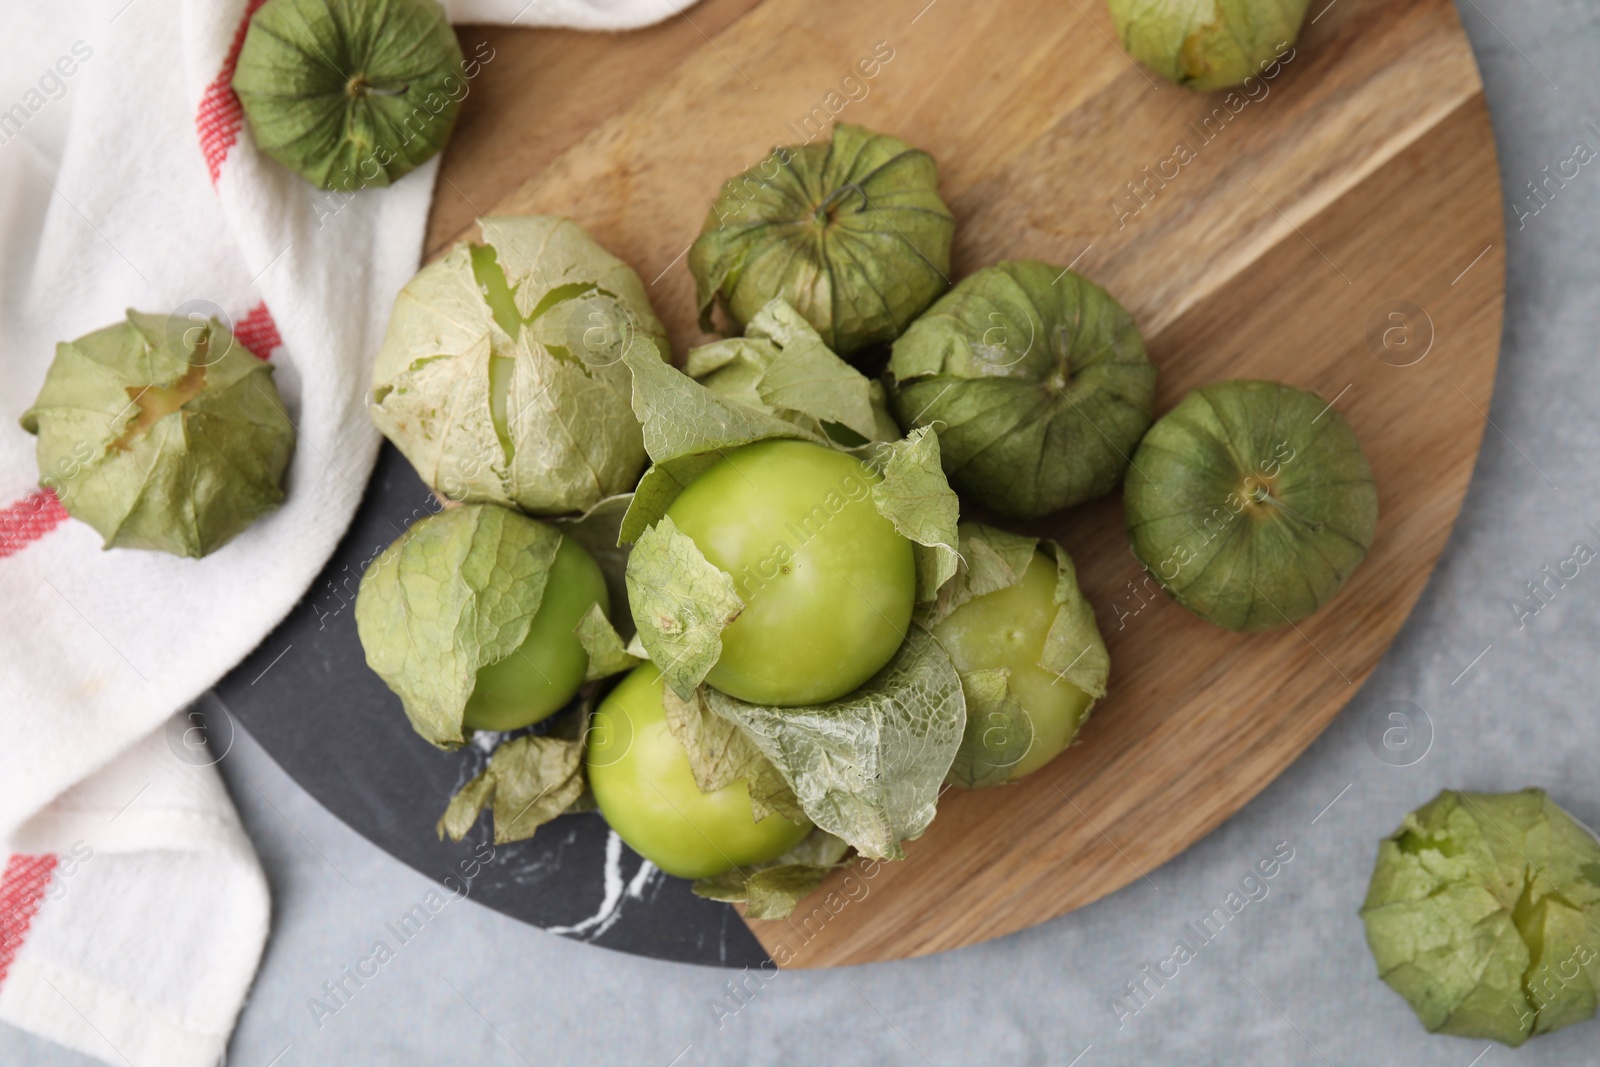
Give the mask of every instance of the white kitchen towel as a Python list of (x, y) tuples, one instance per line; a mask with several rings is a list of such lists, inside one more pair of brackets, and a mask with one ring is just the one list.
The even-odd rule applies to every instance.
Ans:
[[(228, 83), (251, 15), (263, 0), (62, 0), (9, 6), (0, 51), (0, 599), (9, 609), (0, 625), (0, 1019), (116, 1064), (211, 1067), (221, 1057), (267, 935), (267, 886), (214, 767), (194, 757), (182, 711), (261, 641), (303, 595), (349, 524), (379, 443), (363, 406), (364, 383), (394, 296), (418, 265), (436, 163), (384, 189), (330, 197), (256, 153)], [(271, 363), (298, 436), (284, 506), (199, 562), (135, 550), (102, 551), (95, 531), (68, 518), (52, 494), (38, 489), (33, 438), (17, 426), (44, 379), (56, 343), (118, 321), (127, 307), (167, 313), (186, 305), (217, 309), (232, 322), (238, 342)], [(620, 29), (658, 21), (687, 6), (686, 0), (460, 0), (448, 7), (452, 20)], [(466, 57), (480, 75), (496, 58), (487, 47)], [(292, 652), (272, 669), (293, 670)]]

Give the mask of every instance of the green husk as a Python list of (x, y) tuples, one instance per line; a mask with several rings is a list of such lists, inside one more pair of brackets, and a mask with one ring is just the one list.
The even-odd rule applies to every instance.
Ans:
[[(1073, 562), (1064, 549), (1054, 541), (1043, 541), (1042, 546), (1056, 558), (1057, 580), (1055, 595), (1058, 612), (1047, 636), (1040, 664), (1047, 671), (1059, 675), (1098, 701), (1106, 695), (1110, 666), (1109, 655), (1098, 627), (1092, 606), (1081, 592)], [(1086, 709), (1083, 717), (1086, 722), (1089, 713)]]
[(966, 705), (967, 717), (962, 740), (947, 776), (948, 780), (969, 789), (1001, 785), (1010, 781), (1013, 769), (1026, 755), (1034, 740), (1034, 730), (1031, 718), (1017, 701), (1009, 686), (1011, 672), (1004, 668), (959, 672)]
[(891, 406), (903, 427), (937, 427), (945, 472), (957, 490), (998, 514), (1014, 518), (1034, 518), (1107, 493), (1116, 486), (1150, 420), (1156, 376), (1132, 318), (1109, 294), (1080, 276), (1037, 261), (1017, 261), (986, 268), (966, 278), (917, 320), (895, 344), (888, 368)]
[(481, 219), (485, 246), (456, 245), (442, 260), (424, 267), (398, 295), (384, 342), (375, 362), (370, 410), (374, 421), (440, 496), (455, 501), (498, 504), (540, 516), (582, 512), (632, 488), (646, 460), (642, 435), (632, 407), (632, 377), (624, 357), (661, 363), (670, 348), (636, 274), (568, 219), (537, 216)]
[(954, 219), (938, 195), (936, 167), (932, 157), (895, 138), (843, 123), (835, 125), (830, 142), (776, 148), (762, 163), (726, 182), (688, 254), (688, 265), (695, 278), (702, 329), (712, 328), (711, 305), (719, 300), (737, 323), (747, 324), (771, 301), (781, 297), (813, 325), (829, 348), (845, 357), (868, 345), (892, 340), (947, 286)]
[(460, 841), (472, 829), (484, 807), (493, 809), (493, 841), (500, 844), (531, 838), (538, 827), (569, 811), (588, 810), (584, 768), (584, 733), (588, 717), (588, 708), (564, 714), (549, 735), (525, 735), (504, 742), (495, 749), (485, 770), (473, 778), (452, 797), (436, 827), (438, 835)]
[(68, 513), (98, 530), (106, 547), (143, 548), (197, 559), (217, 549), (283, 501), (281, 481), (292, 454), (295, 432), (274, 384), (272, 366), (247, 352), (217, 319), (205, 323), (129, 310), (125, 321), (59, 345), (38, 397), (21, 419), (22, 428), (37, 435), (36, 453), (43, 487), (53, 490)]
[(462, 716), (480, 668), (505, 658), (521, 646), (543, 598), (547, 575), (563, 536), (555, 527), (487, 504), (448, 508), (417, 522), (373, 561), (363, 576), (356, 604), (356, 623), (368, 664), (401, 699), (413, 727), (423, 737), (443, 749), (463, 743)]
[(351, 0), (271, 0), (253, 14), (231, 82), (259, 150), (320, 188), (346, 191), (371, 186), (387, 186), (439, 152), (446, 143), (467, 90), (465, 62), (443, 8), (431, 0), (386, 0), (380, 4)]
[(660, 669), (669, 689), (687, 701), (722, 654), (721, 633), (746, 607), (737, 594), (733, 578), (707, 561), (692, 539), (680, 532), (670, 517), (664, 516), (641, 535), (630, 556), (628, 567), (629, 596), (641, 640)]
[(1381, 978), (1407, 1000), (1427, 1030), (1518, 1045), (1528, 1039), (1594, 1017), (1600, 984), (1600, 842), (1537, 788), (1502, 795), (1447, 791), (1406, 817), (1397, 831), (1382, 842), (1361, 917)]
[(827, 437), (846, 447), (873, 441), (893, 441), (902, 434), (889, 413), (883, 387), (835, 355), (802, 316), (779, 297), (764, 307), (746, 324), (746, 334), (690, 350), (684, 371), (719, 396), (795, 423), (816, 437)]
[(917, 568), (917, 601), (931, 601), (957, 570), (959, 501), (951, 491), (941, 466), (939, 438), (925, 427), (911, 432), (905, 439), (881, 447), (876, 456), (882, 467), (882, 480), (872, 485), (871, 494), (877, 510), (892, 522), (898, 532), (912, 542)]
[(1154, 577), (1180, 604), (1216, 625), (1247, 633), (1299, 621), (1330, 600), (1365, 557), (1377, 527), (1378, 499), (1370, 467), (1347, 420), (1318, 395), (1274, 382), (1228, 381), (1194, 390), (1150, 430), (1139, 448), (1125, 490), (1126, 519), (1132, 549)]
[(1113, 21), (1127, 51), (1147, 67), (1169, 80), (1204, 92), (1243, 84), (1252, 76), (1259, 76), (1296, 41), (1308, 6), (1307, 0), (1108, 0)]
[(642, 661), (628, 653), (623, 640), (598, 602), (591, 605), (574, 631), (588, 658), (585, 681), (594, 681), (633, 669)]
[(806, 816), (817, 826), (843, 839), (864, 855), (876, 859), (903, 859), (902, 841), (919, 837), (933, 818), (940, 789), (961, 742), (967, 716), (959, 677), (945, 652), (927, 632), (914, 626), (896, 657), (858, 690), (832, 703), (808, 707), (765, 707), (744, 703), (713, 689), (705, 690), (708, 706), (718, 715), (738, 725), (787, 780)]
[(800, 844), (770, 864), (732, 869), (714, 877), (697, 880), (691, 890), (698, 896), (725, 902), (746, 904), (744, 914), (747, 919), (778, 920), (789, 918), (800, 901), (817, 889), (830, 872), (843, 864), (850, 851), (848, 843), (823, 830), (815, 829)]

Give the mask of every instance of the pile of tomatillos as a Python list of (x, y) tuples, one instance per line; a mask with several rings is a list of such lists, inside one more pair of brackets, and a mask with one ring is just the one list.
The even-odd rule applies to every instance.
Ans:
[(934, 158), (894, 137), (841, 123), (827, 142), (785, 147), (725, 183), (688, 255), (704, 329), (736, 334), (685, 352), (680, 371), (638, 276), (570, 220), (551, 217), (484, 218), (481, 243), (457, 245), (401, 291), (374, 367), (370, 409), (377, 424), (448, 506), (418, 521), (368, 567), (355, 612), (368, 663), (399, 696), (415, 729), (436, 746), (461, 746), (475, 730), (511, 733), (444, 811), (439, 831), (461, 838), (489, 807), (498, 840), (522, 839), (563, 812), (593, 807), (640, 854), (708, 896), (745, 901), (752, 916), (783, 916), (849, 853), (891, 861), (932, 822), (942, 788), (1000, 786), (1039, 769), (1067, 747), (1106, 688), (1111, 662), (1071, 559), (1059, 544), (962, 518), (963, 501), (1002, 521), (1034, 519), (1123, 488), (1132, 548), (1160, 582), (1195, 614), (1240, 632), (1282, 625), (1317, 611), (1366, 555), (1378, 509), (1370, 470), (1347, 422), (1320, 397), (1276, 382), (1224, 381), (1195, 391), (1152, 427), (1156, 375), (1132, 317), (1104, 290), (1072, 271), (1037, 261), (1002, 262), (949, 284), (955, 218), (940, 197)]
[[(1161, 583), (1194, 613), (1236, 630), (1258, 630), (1306, 616), (1330, 598), (1367, 551), (1377, 512), (1370, 472), (1346, 422), (1313, 395), (1270, 382), (1223, 382), (1196, 392), (1151, 428), (1156, 376), (1131, 315), (1089, 279), (1040, 261), (1002, 262), (950, 284), (955, 219), (939, 195), (935, 160), (895, 138), (840, 124), (829, 141), (781, 149), (724, 185), (688, 258), (706, 328), (720, 315), (737, 335), (687, 352), (680, 371), (637, 274), (568, 220), (486, 218), (482, 238), (422, 270), (399, 295), (372, 374), (371, 417), (449, 507), (412, 526), (365, 574), (355, 613), (369, 664), (399, 696), (418, 733), (447, 749), (477, 731), (516, 732), (451, 804), (440, 827), (459, 836), (490, 805), (501, 840), (523, 837), (561, 812), (593, 804), (644, 855), (716, 896), (749, 898), (753, 914), (779, 914), (849, 851), (892, 859), (931, 822), (942, 785), (995, 786), (1035, 771), (1068, 746), (1106, 686), (1110, 661), (1071, 561), (1059, 545), (962, 518), (960, 496), (1004, 520), (1043, 516), (1116, 490), (1124, 481), (1132, 545)], [(62, 345), (23, 427), (36, 435), (43, 484), (113, 547), (155, 549), (200, 558), (278, 506), (296, 434), (267, 364), (245, 352), (222, 321), (129, 312), (127, 321)], [(252, 17), (233, 80), (256, 149), (323, 189), (352, 191), (395, 181), (443, 147), (475, 70), (433, 0), (372, 4), (271, 0)], [(1210, 42), (1171, 42), (1113, 2), (1128, 47), (1177, 81), (1202, 86), (1250, 77), (1299, 26), (1256, 20)]]

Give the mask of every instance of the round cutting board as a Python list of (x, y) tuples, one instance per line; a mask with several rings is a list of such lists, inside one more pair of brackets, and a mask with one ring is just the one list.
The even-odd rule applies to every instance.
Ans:
[[(877, 4), (710, 0), (658, 28), (622, 37), (464, 27), (463, 44), (485, 61), (441, 170), (428, 237), (429, 256), (468, 236), (482, 213), (567, 214), (638, 269), (679, 353), (701, 341), (685, 254), (721, 181), (758, 162), (773, 145), (803, 141), (837, 119), (892, 133), (932, 153), (958, 224), (953, 278), (1004, 258), (1038, 258), (1073, 268), (1106, 287), (1136, 316), (1159, 372), (1158, 415), (1194, 386), (1229, 378), (1268, 377), (1318, 392), (1350, 421), (1371, 460), (1380, 494), (1380, 522), (1371, 555), (1336, 599), (1307, 621), (1266, 634), (1236, 635), (1201, 623), (1149, 584), (1126, 546), (1120, 500), (1112, 497), (1030, 525), (1027, 532), (1057, 537), (1072, 554), (1112, 656), (1111, 689), (1071, 750), (1012, 788), (946, 792), (933, 825), (902, 862), (842, 870), (787, 923), (750, 922), (756, 940), (784, 967), (830, 966), (926, 954), (1017, 931), (1093, 901), (1157, 867), (1217, 826), (1286, 769), (1357, 691), (1402, 625), (1442, 551), (1471, 476), (1490, 401), (1503, 305), (1502, 207), (1492, 135), (1475, 62), (1450, 0), (1318, 0), (1297, 46), (1247, 88), (1201, 95), (1160, 82), (1122, 54), (1101, 0), (898, 0)], [(340, 760), (341, 782), (307, 784), (358, 829), (438, 877), (450, 853), (404, 839), (361, 782), (370, 775), (357, 752)], [(675, 912), (635, 907), (636, 950), (678, 959), (742, 959), (753, 945), (733, 937), (690, 951), (684, 930), (710, 916), (674, 885), (657, 891)], [(548, 927), (534, 883), (487, 901)], [(244, 716), (292, 772), (305, 756), (280, 754), (279, 714)], [(359, 648), (328, 653), (328, 678), (358, 678)], [(275, 651), (272, 638), (223, 692), (246, 702), (247, 676)], [(542, 830), (521, 856), (544, 856), (562, 840), (564, 820)], [(416, 782), (423, 782), (446, 756), (420, 752)], [(385, 729), (408, 733), (395, 701)], [(604, 829), (591, 827), (584, 848), (601, 849)], [(439, 811), (448, 792), (424, 800)]]

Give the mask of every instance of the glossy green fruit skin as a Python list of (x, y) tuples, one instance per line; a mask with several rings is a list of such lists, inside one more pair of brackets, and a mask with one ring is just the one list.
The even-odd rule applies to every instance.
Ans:
[(232, 81), (259, 150), (320, 188), (345, 191), (389, 185), (443, 149), (468, 89), (465, 63), (443, 8), (434, 0), (270, 0), (252, 17)]
[(662, 701), (664, 684), (658, 670), (647, 663), (628, 674), (597, 708), (591, 726), (586, 760), (588, 781), (603, 818), (631, 848), (668, 874), (685, 878), (706, 878), (735, 867), (772, 861), (798, 844), (811, 830), (809, 823), (796, 824), (775, 813), (755, 822), (746, 781), (741, 779), (710, 794), (699, 792), (683, 746), (668, 728)]
[(1043, 767), (1068, 746), (1080, 727), (1094, 698), (1079, 687), (1039, 666), (1047, 636), (1059, 610), (1054, 598), (1057, 581), (1057, 565), (1044, 552), (1036, 550), (1020, 583), (970, 600), (934, 626), (932, 631), (960, 672), (1008, 668), (1011, 694), (1027, 715), (1034, 731), (1030, 747), (1008, 776), (1013, 781)]
[(723, 652), (706, 679), (711, 685), (745, 702), (773, 706), (822, 704), (853, 691), (885, 665), (903, 643), (915, 601), (915, 568), (911, 542), (874, 508), (870, 493), (879, 476), (852, 456), (810, 443), (770, 439), (734, 450), (685, 489), (666, 512), (678, 529), (694, 541), (708, 561), (731, 576), (746, 608), (722, 633)]
[(1135, 455), (1125, 485), (1125, 512), (1131, 547), (1150, 572), (1177, 601), (1202, 618), (1228, 629), (1249, 633), (1286, 625), (1307, 617), (1332, 598), (1364, 558), (1376, 531), (1379, 499), (1370, 466), (1347, 420), (1319, 395), (1275, 382), (1238, 380), (1195, 389), (1149, 430)]
[(563, 538), (550, 567), (543, 596), (524, 643), (507, 658), (479, 669), (473, 693), (464, 708), (462, 725), (471, 729), (507, 731), (533, 724), (558, 711), (570, 701), (584, 681), (589, 657), (573, 630), (592, 605), (598, 603), (610, 617), (609, 596), (601, 570), (591, 556), (571, 537)]

